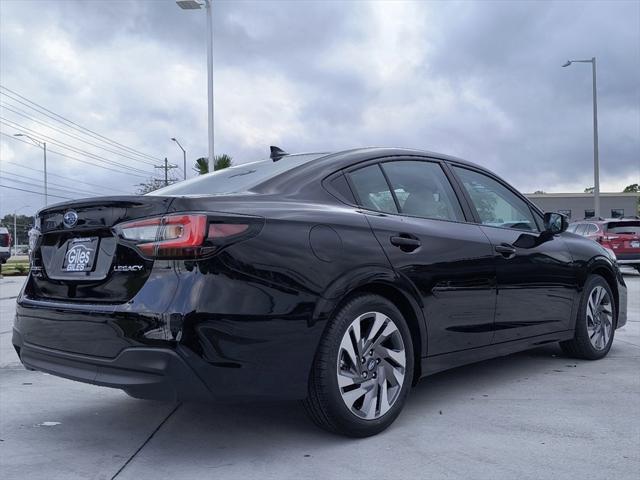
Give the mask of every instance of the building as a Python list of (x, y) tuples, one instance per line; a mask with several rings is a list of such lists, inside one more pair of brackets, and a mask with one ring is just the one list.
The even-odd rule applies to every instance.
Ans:
[[(561, 213), (567, 215), (571, 220), (575, 220), (594, 217), (594, 198), (592, 193), (547, 193), (539, 194), (526, 194), (527, 197), (540, 208), (545, 211), (551, 211)], [(638, 199), (640, 193), (600, 193), (600, 215), (604, 218), (614, 218), (635, 216), (638, 215)]]

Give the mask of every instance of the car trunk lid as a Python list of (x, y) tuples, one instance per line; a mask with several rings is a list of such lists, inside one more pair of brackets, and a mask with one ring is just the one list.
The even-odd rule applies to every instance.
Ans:
[(123, 303), (129, 301), (141, 288), (149, 276), (154, 262), (144, 258), (134, 249), (120, 243), (113, 232), (113, 227), (122, 222), (165, 214), (174, 199), (167, 197), (135, 196), (116, 197), (104, 197), (60, 204), (42, 210), (38, 216), (39, 233), (32, 254), (32, 279), (29, 295), (38, 299), (49, 299), (58, 301), (104, 303)]

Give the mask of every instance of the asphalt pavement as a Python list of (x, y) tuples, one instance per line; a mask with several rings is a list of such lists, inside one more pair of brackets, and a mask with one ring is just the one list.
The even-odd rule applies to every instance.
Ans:
[(299, 403), (228, 405), (163, 403), (132, 399), (120, 391), (73, 382), (38, 372), (28, 372), (21, 366), (10, 342), (16, 297), (24, 279), (16, 276), (0, 280), (0, 477), (9, 479), (210, 479), (442, 479), (637, 479), (640, 471), (640, 275), (631, 272), (625, 276), (629, 289), (629, 325), (617, 331), (611, 353), (603, 360), (592, 362), (566, 358), (555, 345), (454, 369), (422, 380), (412, 393), (404, 412), (386, 432), (368, 439), (353, 440), (327, 434), (309, 423)]

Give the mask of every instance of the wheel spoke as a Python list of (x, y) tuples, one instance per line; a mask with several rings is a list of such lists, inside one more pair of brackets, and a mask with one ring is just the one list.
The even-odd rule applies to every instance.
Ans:
[(405, 354), (404, 350), (400, 351), (396, 351), (389, 348), (379, 347), (378, 350), (381, 354), (381, 358), (389, 358), (398, 365), (402, 367), (406, 367), (406, 361)]
[(366, 395), (368, 391), (365, 387), (361, 385), (357, 388), (346, 392), (342, 392), (342, 398), (349, 408), (353, 408), (353, 404), (359, 399)]
[(402, 385), (404, 378), (404, 372), (386, 360), (383, 360), (383, 367), (386, 372), (386, 377), (389, 382), (394, 386), (398, 385)]
[(354, 347), (350, 337), (346, 335), (343, 340), (340, 347), (340, 351), (346, 353), (348, 357), (351, 362), (353, 367), (358, 368), (359, 362), (359, 357), (358, 353), (354, 349)]
[(366, 419), (374, 419), (376, 416), (376, 410), (379, 386), (376, 382), (367, 392), (365, 395), (361, 411), (364, 415)]
[(358, 377), (352, 373), (342, 370), (338, 372), (338, 383), (340, 388), (348, 387), (354, 385), (358, 382)]

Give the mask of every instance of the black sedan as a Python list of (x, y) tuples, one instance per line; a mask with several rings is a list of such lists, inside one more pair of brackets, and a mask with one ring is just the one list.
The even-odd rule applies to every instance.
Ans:
[(13, 341), (22, 363), (29, 368), (84, 382), (122, 389), (136, 398), (180, 400), (253, 401), (301, 398), (312, 419), (325, 429), (354, 437), (380, 433), (399, 415), (410, 389), (421, 377), (453, 367), (558, 341), (568, 355), (597, 360), (609, 353), (615, 330), (626, 323), (626, 286), (614, 259), (600, 244), (567, 232), (566, 218), (556, 213), (543, 213), (511, 186), (484, 168), (453, 157), (408, 149), (366, 148), (335, 153), (289, 154), (273, 146), (270, 159), (240, 165), (172, 185), (145, 196), (91, 198), (48, 207), (39, 212), (30, 275), (18, 299)]

